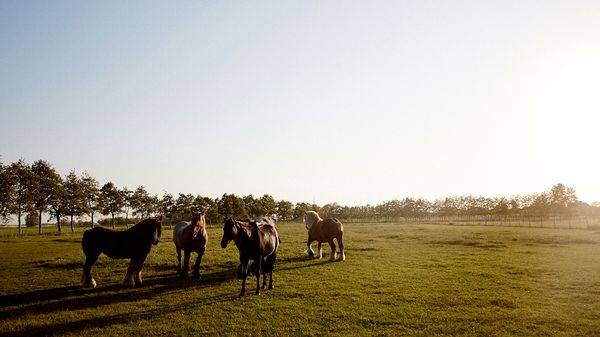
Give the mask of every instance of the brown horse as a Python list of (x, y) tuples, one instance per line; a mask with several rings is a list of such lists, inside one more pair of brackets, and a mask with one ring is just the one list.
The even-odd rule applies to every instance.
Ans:
[(145, 219), (141, 221), (132, 227), (124, 231), (117, 231), (100, 226), (91, 229), (84, 232), (81, 243), (83, 251), (86, 257), (81, 283), (83, 287), (96, 287), (96, 282), (93, 277), (91, 271), (93, 265), (97, 260), (100, 254), (103, 253), (113, 259), (119, 259), (130, 258), (130, 264), (123, 280), (123, 284), (130, 285), (141, 285), (142, 281), (141, 276), (141, 272), (145, 260), (151, 249), (152, 245), (158, 244), (161, 236), (161, 217)]
[(317, 213), (313, 211), (305, 211), (304, 220), (308, 232), (307, 249), (307, 253), (310, 257), (314, 257), (314, 252), (311, 247), (311, 243), (314, 241), (318, 241), (318, 257), (322, 259), (322, 243), (325, 242), (329, 243), (331, 249), (331, 253), (329, 261), (336, 261), (336, 247), (333, 239), (336, 239), (340, 248), (340, 260), (345, 262), (345, 256), (343, 240), (343, 233), (344, 235), (343, 225), (339, 220), (335, 218), (321, 219)]
[[(190, 268), (189, 265), (190, 256), (192, 252), (197, 252), (197, 258), (193, 270), (192, 277), (199, 277), (200, 275), (199, 271), (202, 258), (207, 246), (208, 238), (205, 219), (203, 210), (202, 212), (193, 212), (191, 222), (179, 222), (174, 226), (173, 235), (173, 241), (177, 250), (178, 262), (177, 273), (182, 277), (187, 277)], [(184, 258), (183, 269), (181, 266), (181, 251), (184, 250)]]
[[(221, 242), (221, 247), (226, 248), (229, 242), (233, 240), (238, 248), (240, 256), (240, 264), (237, 271), (237, 276), (243, 280), (241, 291), (239, 297), (243, 296), (245, 292), (246, 277), (250, 273), (256, 275), (256, 294), (260, 295), (260, 273), (263, 272), (263, 280), (262, 289), (266, 289), (266, 274), (269, 274), (269, 290), (273, 288), (273, 271), (276, 258), (276, 253), (280, 242), (277, 230), (273, 221), (264, 217), (260, 223), (253, 221), (246, 221), (227, 219), (224, 224), (223, 235)], [(249, 271), (248, 266), (249, 259), (254, 261)]]

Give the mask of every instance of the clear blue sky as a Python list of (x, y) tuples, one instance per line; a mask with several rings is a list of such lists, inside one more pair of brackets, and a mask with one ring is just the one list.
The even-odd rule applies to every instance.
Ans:
[(600, 201), (600, 92), (600, 1), (86, 1), (0, 1), (0, 6), (0, 153), (3, 162), (47, 160), (62, 174), (87, 171), (102, 184), (111, 180), (119, 187), (144, 185), (152, 193), (189, 193), (218, 198), (224, 193), (261, 195), (267, 193), (280, 200), (359, 205), (406, 197), (434, 198), (457, 195), (507, 196), (540, 192), (560, 182), (575, 188), (581, 201)]

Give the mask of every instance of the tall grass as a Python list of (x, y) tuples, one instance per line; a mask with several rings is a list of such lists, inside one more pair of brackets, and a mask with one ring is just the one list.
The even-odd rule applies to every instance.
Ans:
[[(9, 229), (0, 229), (0, 335), (151, 335), (332, 336), (396, 335), (419, 336), (595, 336), (600, 330), (600, 231), (538, 228), (409, 224), (346, 224), (347, 261), (333, 263), (305, 257), (306, 231), (302, 224), (282, 223), (277, 225), (283, 240), (275, 269), (275, 289), (258, 296), (253, 295), (254, 282), (249, 282), (248, 296), (238, 299), (241, 282), (235, 278), (237, 251), (233, 245), (224, 250), (218, 245), (222, 232), (220, 227), (209, 227), (209, 245), (201, 267), (202, 280), (180, 280), (175, 276), (176, 256), (170, 229), (164, 229), (161, 243), (149, 254), (143, 273), (144, 285), (135, 289), (119, 285), (127, 267), (127, 261), (101, 257), (93, 270), (98, 285), (97, 289), (82, 289), (78, 286), (84, 258), (80, 246), (81, 231), (74, 233), (14, 236)], [(324, 256), (329, 252), (325, 245)]]

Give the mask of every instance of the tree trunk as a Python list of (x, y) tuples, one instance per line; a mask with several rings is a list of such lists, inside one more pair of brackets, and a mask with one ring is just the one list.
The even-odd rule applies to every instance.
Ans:
[(126, 218), (125, 223), (127, 230), (128, 228), (128, 212), (126, 212)]
[(18, 218), (18, 232), (20, 236), (22, 234), (21, 223), (21, 208), (19, 204), (17, 212)]
[(58, 213), (57, 215), (57, 227), (60, 234), (61, 230), (61, 226), (60, 221), (61, 216)]
[(73, 221), (73, 214), (71, 214), (70, 217), (70, 226), (72, 233), (74, 232)]
[(94, 226), (94, 212), (92, 212), (91, 215), (91, 227), (93, 230)]
[(112, 228), (115, 229), (115, 218), (114, 213), (111, 213), (112, 217)]
[(40, 208), (39, 213), (39, 220), (38, 225), (39, 233), (37, 234), (41, 234), (42, 232), (42, 211)]

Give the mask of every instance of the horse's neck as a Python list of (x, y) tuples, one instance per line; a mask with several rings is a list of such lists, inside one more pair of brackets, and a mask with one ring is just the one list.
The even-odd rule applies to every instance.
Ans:
[(319, 221), (323, 221), (322, 220), (319, 215), (315, 214), (310, 220), (311, 222), (309, 226), (311, 228), (316, 225)]
[(202, 218), (199, 218), (194, 221), (191, 222), (191, 226), (194, 227), (205, 227), (206, 223), (205, 222)]

